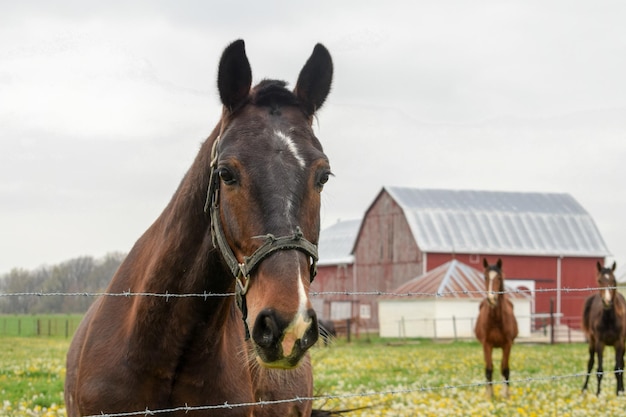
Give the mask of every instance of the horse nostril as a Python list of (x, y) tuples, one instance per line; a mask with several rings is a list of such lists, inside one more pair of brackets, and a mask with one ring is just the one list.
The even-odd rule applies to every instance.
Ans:
[(300, 340), (300, 347), (304, 350), (308, 349), (316, 343), (319, 337), (319, 327), (316, 314), (313, 309), (308, 310), (308, 315), (311, 319), (311, 323)]
[(270, 310), (263, 310), (259, 315), (254, 326), (252, 337), (257, 344), (262, 347), (268, 348), (277, 343), (280, 336), (280, 333), (274, 312)]

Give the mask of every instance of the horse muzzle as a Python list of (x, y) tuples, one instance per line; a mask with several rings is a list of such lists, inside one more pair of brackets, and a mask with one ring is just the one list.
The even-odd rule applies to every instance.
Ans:
[(297, 313), (293, 320), (289, 322), (273, 309), (265, 309), (258, 314), (251, 334), (258, 362), (263, 366), (270, 368), (292, 369), (298, 366), (308, 349), (316, 343), (319, 337), (318, 324), (316, 314), (312, 309)]

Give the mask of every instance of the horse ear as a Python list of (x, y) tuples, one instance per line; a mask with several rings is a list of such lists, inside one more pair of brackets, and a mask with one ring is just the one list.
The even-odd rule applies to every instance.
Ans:
[(312, 54), (307, 61), (301, 71), (294, 89), (294, 93), (304, 105), (305, 110), (309, 116), (312, 116), (323, 104), (330, 91), (333, 73), (333, 66), (331, 57), (329, 52), (323, 45), (318, 43), (315, 47)]
[(498, 258), (497, 262), (497, 266), (501, 271), (502, 267), (502, 262), (501, 258)]
[(252, 79), (252, 75), (250, 65), (245, 52), (245, 45), (243, 40), (236, 40), (225, 49), (220, 60), (218, 72), (218, 88), (221, 100), (224, 106), (231, 111), (238, 105), (242, 103), (248, 96), (251, 87)]
[(612, 268), (611, 268), (613, 272), (616, 270), (616, 262), (614, 261), (612, 265)]
[(486, 268), (490, 265), (489, 264), (486, 258), (483, 258), (483, 264), (484, 268)]
[(602, 271), (602, 265), (598, 260), (597, 262), (597, 271), (600, 272)]

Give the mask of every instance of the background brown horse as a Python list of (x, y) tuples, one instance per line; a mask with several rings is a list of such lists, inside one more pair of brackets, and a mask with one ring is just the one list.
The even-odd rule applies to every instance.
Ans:
[(487, 394), (490, 399), (493, 395), (492, 379), (493, 373), (493, 365), (492, 354), (493, 348), (502, 348), (501, 373), (505, 381), (503, 396), (507, 397), (510, 373), (509, 366), (509, 357), (514, 340), (518, 334), (517, 322), (514, 314), (512, 302), (508, 299), (508, 295), (504, 293), (504, 278), (501, 258), (497, 261), (496, 265), (490, 265), (485, 258), (483, 262), (484, 268), (485, 286), (487, 290), (487, 296), (481, 303), (479, 307), (479, 313), (475, 329), (476, 336), (482, 345), (486, 367), (485, 372), (488, 383), (487, 388)]
[(251, 88), (252, 76), (243, 41), (236, 41), (226, 48), (219, 63), (218, 88), (223, 107), (222, 116), (164, 211), (134, 246), (108, 286), (109, 293), (232, 294), (236, 295), (201, 297), (110, 296), (97, 299), (84, 317), (68, 352), (65, 397), (69, 417), (209, 405), (253, 403), (259, 401), (288, 400), (275, 405), (233, 407), (205, 411), (203, 415), (228, 416), (310, 416), (311, 401), (290, 399), (312, 396), (312, 371), (307, 351), (318, 339), (318, 323), (307, 294), (315, 272), (316, 250), (319, 234), (320, 193), (330, 174), (329, 162), (312, 130), (313, 115), (322, 106), (330, 90), (333, 68), (329, 52), (319, 43), (301, 71), (293, 93), (280, 81), (266, 80)]
[(589, 379), (594, 363), (594, 357), (596, 353), (598, 358), (597, 375), (597, 395), (600, 394), (603, 371), (603, 352), (605, 345), (614, 346), (615, 352), (615, 374), (617, 382), (616, 391), (618, 395), (624, 392), (623, 376), (626, 330), (626, 302), (623, 296), (616, 289), (616, 280), (614, 274), (616, 263), (614, 262), (611, 268), (606, 268), (598, 261), (597, 266), (597, 282), (599, 291), (587, 298), (584, 304), (582, 326), (589, 343), (589, 357), (587, 369), (587, 373), (583, 387), (584, 392), (587, 388)]

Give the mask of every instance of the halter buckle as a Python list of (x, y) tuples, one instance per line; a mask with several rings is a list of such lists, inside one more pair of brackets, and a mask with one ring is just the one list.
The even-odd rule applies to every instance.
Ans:
[[(239, 263), (240, 272), (236, 280), (237, 288), (237, 292), (243, 296), (247, 293), (249, 287), (250, 281), (250, 274), (246, 270), (246, 263)], [(243, 278), (244, 284), (240, 283)]]

